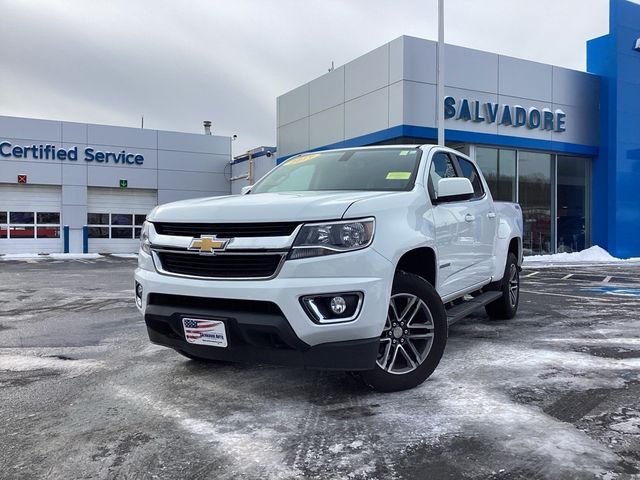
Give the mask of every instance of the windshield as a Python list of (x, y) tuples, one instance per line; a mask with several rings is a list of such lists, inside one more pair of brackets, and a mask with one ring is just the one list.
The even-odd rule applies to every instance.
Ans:
[(311, 153), (293, 157), (282, 164), (260, 180), (251, 190), (251, 194), (274, 192), (310, 191), (345, 190), (388, 191), (410, 190), (413, 186), (421, 152), (416, 148), (381, 148), (379, 149), (347, 150)]

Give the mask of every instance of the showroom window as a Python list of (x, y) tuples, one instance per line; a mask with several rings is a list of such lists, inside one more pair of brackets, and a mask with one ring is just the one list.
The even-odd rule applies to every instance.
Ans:
[(590, 200), (589, 193), (590, 177), (589, 160), (581, 157), (557, 155), (557, 252), (571, 252), (583, 250), (590, 242), (588, 237), (590, 212), (589, 213)]
[(0, 211), (0, 238), (23, 239), (33, 239), (60, 238), (60, 212), (54, 212), (14, 211)]
[(552, 180), (551, 176), (552, 158), (551, 154), (523, 151), (518, 151), (518, 202), (522, 208), (524, 220), (523, 249), (528, 254), (547, 254), (553, 252), (552, 235)]
[(514, 202), (516, 199), (516, 151), (514, 150), (491, 148), (481, 147), (477, 147), (475, 157), (478, 164), (485, 177), (494, 200)]
[(121, 213), (88, 213), (87, 220), (89, 238), (118, 239), (137, 239), (140, 235), (141, 227), (146, 218), (145, 214)]

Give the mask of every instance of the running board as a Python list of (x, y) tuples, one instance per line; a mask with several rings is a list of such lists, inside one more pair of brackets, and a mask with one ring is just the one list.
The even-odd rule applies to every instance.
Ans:
[(447, 317), (448, 325), (451, 325), (460, 320), (493, 301), (502, 297), (502, 292), (498, 291), (488, 291), (460, 304), (447, 309)]

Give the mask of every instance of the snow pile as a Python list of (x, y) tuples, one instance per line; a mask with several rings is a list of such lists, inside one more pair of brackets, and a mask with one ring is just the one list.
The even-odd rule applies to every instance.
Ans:
[(80, 254), (66, 253), (68, 254), (62, 253), (41, 254), (35, 253), (20, 253), (18, 254), (8, 254), (0, 255), (0, 259), (5, 260), (14, 260), (51, 259), (94, 259), (101, 258), (101, 255), (97, 253)]
[[(596, 245), (579, 252), (567, 253), (560, 253), (548, 255), (544, 255), (528, 256), (524, 258), (524, 264), (550, 264), (561, 263), (565, 264), (569, 263), (573, 264), (596, 263), (616, 263), (626, 261), (622, 259), (614, 257), (602, 248)], [(633, 258), (628, 261), (639, 261), (640, 259)]]

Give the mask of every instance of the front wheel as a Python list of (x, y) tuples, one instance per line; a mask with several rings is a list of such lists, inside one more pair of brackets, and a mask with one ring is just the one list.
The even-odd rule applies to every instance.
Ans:
[(382, 332), (376, 366), (373, 370), (361, 372), (360, 376), (369, 387), (377, 391), (388, 392), (404, 390), (420, 385), (433, 373), (443, 354), (447, 338), (447, 322), (445, 309), (439, 296), (433, 287), (421, 277), (399, 270), (395, 276), (385, 325)]

